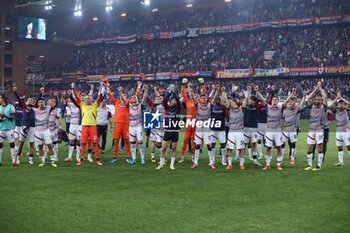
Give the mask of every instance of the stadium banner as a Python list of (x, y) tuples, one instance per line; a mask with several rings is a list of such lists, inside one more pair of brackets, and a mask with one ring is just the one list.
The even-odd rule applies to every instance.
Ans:
[(62, 75), (63, 79), (77, 79), (85, 77), (83, 76), (85, 75), (81, 72), (74, 72), (72, 73), (63, 73)]
[[(273, 77), (271, 76), (280, 77), (285, 77), (289, 76), (291, 77), (316, 76), (339, 75), (350, 75), (350, 66), (339, 66), (337, 67), (295, 67), (287, 68), (283, 67), (274, 69), (258, 69), (260, 68), (255, 69), (255, 73), (252, 77)], [(249, 73), (249, 69), (229, 69), (227, 70), (220, 70), (216, 71), (215, 78), (245, 78), (250, 77)]]
[(152, 81), (156, 80), (156, 75), (154, 74), (144, 74), (144, 76), (143, 74), (141, 78), (142, 80), (143, 81)]
[(322, 75), (324, 70), (324, 67), (304, 67), (300, 68), (288, 68), (287, 72), (288, 76), (311, 76)]
[(87, 82), (86, 78), (80, 78), (76, 80), (77, 85), (78, 84), (81, 83), (86, 83)]
[(214, 77), (215, 73), (214, 71), (197, 71), (196, 73), (196, 77), (199, 77), (197, 78), (202, 77), (210, 78)]
[(101, 80), (105, 78), (104, 75), (88, 75), (87, 77), (87, 81), (96, 81)]
[(118, 75), (105, 75), (105, 79), (106, 79), (110, 82), (115, 82), (120, 80), (120, 76)]
[(255, 75), (254, 73), (253, 77), (263, 77), (280, 76), (285, 76), (287, 72), (287, 69), (282, 67), (283, 68), (269, 69), (258, 69), (260, 68), (255, 69)]
[(148, 34), (143, 34), (141, 37), (141, 39), (146, 40), (152, 40), (156, 38), (155, 34), (153, 33), (146, 33)]
[(329, 74), (333, 75), (334, 74), (342, 74), (346, 75), (350, 74), (350, 66), (341, 66), (339, 67), (325, 67), (323, 72), (325, 75)]
[(180, 77), (196, 77), (196, 72), (179, 72), (178, 75)]
[(230, 69), (226, 70), (217, 70), (216, 73), (216, 78), (245, 78), (249, 77), (250, 71), (250, 69)]
[(170, 72), (159, 72), (161, 73), (156, 73), (156, 80), (170, 80), (171, 78), (172, 73)]
[(350, 23), (350, 15), (337, 15), (335, 16), (313, 17), (295, 19), (277, 20), (266, 22), (261, 22), (241, 24), (236, 25), (214, 26), (193, 28), (189, 28), (185, 30), (179, 31), (175, 31), (155, 33), (150, 32), (145, 34), (139, 35), (134, 34), (129, 36), (121, 36), (110, 38), (103, 38), (88, 40), (77, 41), (73, 44), (76, 46), (80, 46), (103, 43), (109, 44), (110, 43), (126, 44), (136, 42), (136, 40), (145, 40), (164, 39), (168, 39), (180, 37), (196, 37), (202, 35), (209, 35), (219, 33), (228, 33), (237, 32), (245, 30), (247, 31), (252, 30), (264, 28), (270, 28), (293, 27), (305, 26), (312, 25), (327, 25), (343, 23)]
[(187, 35), (186, 30), (182, 30), (184, 31), (168, 32), (160, 32), (159, 35), (159, 39), (168, 39), (180, 37), (183, 37)]
[(64, 80), (61, 78), (51, 78), (47, 79), (47, 80), (49, 84), (52, 83), (60, 83)]

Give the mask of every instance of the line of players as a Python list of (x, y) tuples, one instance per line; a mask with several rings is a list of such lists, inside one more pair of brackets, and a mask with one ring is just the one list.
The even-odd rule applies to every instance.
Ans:
[[(69, 91), (70, 98), (67, 102), (67, 109), (66, 116), (70, 117), (69, 137), (70, 143), (69, 153), (65, 161), (71, 161), (75, 145), (77, 152), (77, 165), (83, 165), (86, 145), (95, 152), (97, 165), (103, 165), (99, 158), (98, 137), (96, 125), (96, 117), (110, 119), (105, 111), (98, 112), (99, 105), (107, 95), (115, 106), (114, 137), (114, 157), (112, 163), (118, 162), (119, 139), (123, 138), (125, 142), (126, 156), (126, 161), (131, 164), (135, 164), (137, 148), (141, 156), (141, 164), (145, 164), (145, 154), (143, 146), (143, 135), (142, 118), (143, 106), (148, 104), (152, 111), (159, 113), (169, 127), (162, 127), (151, 130), (150, 138), (153, 143), (150, 161), (155, 162), (155, 151), (159, 149), (160, 159), (158, 170), (164, 167), (167, 148), (171, 145), (171, 156), (170, 169), (175, 169), (176, 151), (180, 128), (177, 123), (180, 119), (182, 104), (186, 109), (186, 116), (190, 121), (194, 119), (198, 122), (204, 122), (210, 120), (221, 123), (219, 127), (210, 128), (197, 123), (197, 128), (191, 127), (185, 128), (184, 143), (180, 162), (182, 163), (188, 142), (192, 142), (194, 150), (192, 169), (198, 168), (200, 152), (203, 145), (207, 145), (210, 169), (215, 169), (215, 145), (219, 140), (222, 163), (228, 169), (232, 169), (233, 151), (239, 157), (241, 170), (245, 170), (245, 159), (246, 151), (251, 155), (254, 166), (259, 166), (258, 155), (262, 157), (261, 141), (265, 141), (266, 153), (266, 161), (265, 170), (271, 169), (271, 151), (274, 146), (277, 150), (277, 169), (282, 170), (284, 146), (287, 141), (291, 149), (290, 163), (294, 164), (298, 131), (299, 114), (303, 109), (303, 103), (307, 101), (310, 111), (310, 122), (307, 142), (308, 146), (307, 160), (308, 164), (305, 170), (320, 171), (324, 157), (324, 129), (331, 118), (327, 114), (327, 96), (319, 82), (314, 90), (306, 99), (306, 92), (300, 105), (296, 101), (295, 91), (281, 104), (272, 86), (268, 101), (261, 95), (257, 86), (252, 89), (249, 85), (242, 98), (238, 99), (234, 96), (228, 96), (225, 88), (218, 85), (212, 87), (211, 93), (207, 96), (203, 78), (198, 80), (201, 86), (201, 92), (196, 94), (187, 79), (182, 79), (181, 98), (175, 93), (175, 87), (171, 85), (166, 96), (160, 95), (155, 88), (156, 97), (153, 102), (148, 96), (148, 87), (139, 82), (135, 95), (128, 98), (123, 88), (119, 86), (116, 99), (109, 88), (109, 84), (105, 79), (101, 84), (98, 98), (94, 103), (91, 94), (78, 93), (73, 83), (73, 91)], [(15, 86), (13, 90), (19, 102), (15, 109), (7, 100), (6, 96), (0, 94), (0, 160), (3, 144), (6, 139), (10, 144), (13, 165), (18, 164), (24, 143), (28, 138), (29, 146), (29, 163), (33, 164), (34, 141), (38, 148), (41, 161), (40, 166), (44, 166), (47, 152), (50, 156), (51, 166), (57, 167), (58, 143), (58, 132), (60, 128), (60, 114), (55, 107), (58, 98), (50, 98), (46, 107), (43, 98), (44, 88), (40, 89), (40, 95), (35, 105), (32, 98), (23, 99), (18, 96)], [(343, 146), (350, 148), (350, 136), (348, 132), (348, 108), (350, 103), (338, 94), (331, 105), (330, 110), (334, 113), (336, 120), (336, 139), (339, 161), (336, 165), (343, 165)], [(316, 144), (318, 151), (318, 159), (316, 167), (312, 166)], [(237, 92), (237, 87), (233, 86), (233, 93)], [(225, 133), (225, 121), (229, 130)], [(140, 103), (139, 98), (143, 91), (143, 97)], [(92, 161), (91, 152), (87, 160)], [(17, 117), (21, 111), (22, 118)]]

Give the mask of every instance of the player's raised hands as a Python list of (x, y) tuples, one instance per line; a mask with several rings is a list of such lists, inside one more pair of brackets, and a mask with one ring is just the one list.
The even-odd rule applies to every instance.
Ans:
[(232, 84), (232, 91), (235, 92), (238, 90), (238, 86), (237, 86), (234, 84)]
[(17, 86), (13, 86), (12, 89), (13, 92), (16, 92), (17, 90)]
[(44, 94), (45, 90), (45, 88), (43, 87), (40, 88), (40, 93)]
[(319, 81), (317, 83), (317, 87), (319, 90), (322, 86), (322, 83), (323, 82)]

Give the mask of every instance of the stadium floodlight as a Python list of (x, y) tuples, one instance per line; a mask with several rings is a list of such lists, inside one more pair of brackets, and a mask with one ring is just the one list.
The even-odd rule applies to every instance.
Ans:
[(45, 5), (45, 10), (52, 10), (53, 9), (53, 5), (51, 4), (49, 5)]
[(75, 16), (81, 16), (82, 14), (82, 0), (76, 0), (74, 15)]
[(230, 3), (232, 1), (230, 0), (225, 0), (226, 3)]
[(193, 4), (187, 4), (186, 7), (189, 8), (193, 7)]
[(121, 17), (126, 17), (127, 14), (125, 12), (121, 14)]
[(150, 0), (144, 0), (140, 2), (142, 3), (140, 4), (147, 6), (151, 5), (150, 4)]
[(158, 10), (159, 9), (156, 8), (152, 9), (152, 12), (158, 12)]
[(105, 9), (107, 12), (114, 10), (113, 9), (112, 5), (107, 5)]
[(92, 17), (94, 18), (91, 20), (96, 21), (98, 20), (98, 17), (94, 16), (96, 17)]
[(47, 0), (45, 3), (45, 10), (52, 10), (54, 5), (52, 4), (52, 0)]
[(76, 11), (74, 11), (74, 16), (82, 16), (82, 11), (80, 10)]

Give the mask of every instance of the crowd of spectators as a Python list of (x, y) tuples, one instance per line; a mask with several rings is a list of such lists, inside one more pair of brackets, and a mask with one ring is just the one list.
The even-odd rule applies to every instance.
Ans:
[(220, 7), (210, 8), (187, 9), (181, 9), (169, 12), (159, 13), (158, 12), (148, 15), (139, 15), (124, 17), (119, 17), (112, 20), (104, 20), (94, 21), (90, 23), (81, 31), (76, 39), (81, 40), (130, 35), (134, 34), (139, 35), (152, 32), (155, 33), (165, 31), (177, 31), (184, 30), (188, 28), (209, 26), (228, 25), (255, 22), (262, 22), (275, 20), (321, 16), (330, 16), (349, 12), (349, 5), (347, 0), (253, 0), (237, 0)]
[[(225, 69), (249, 68), (252, 63), (257, 68), (301, 67), (332, 66), (350, 65), (350, 27), (342, 26), (340, 27), (325, 27), (282, 30), (278, 29), (266, 31), (255, 31), (195, 38), (184, 38), (180, 39), (142, 42), (126, 45), (99, 45), (77, 48), (68, 61), (62, 66), (52, 71), (50, 75), (60, 76), (61, 72), (83, 72), (90, 75), (99, 74), (114, 74), (147, 73), (189, 71), (203, 71)], [(265, 51), (274, 51), (274, 55), (269, 59), (264, 56)]]

